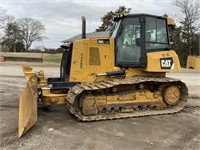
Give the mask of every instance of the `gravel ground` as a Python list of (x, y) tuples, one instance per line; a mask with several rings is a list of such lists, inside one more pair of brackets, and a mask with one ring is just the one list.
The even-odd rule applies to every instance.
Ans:
[[(163, 149), (168, 150), (200, 150), (200, 76), (199, 71), (189, 70), (185, 70), (181, 73), (170, 73), (168, 76), (182, 79), (188, 86), (190, 95), (186, 107), (179, 113), (171, 115), (165, 115), (146, 117), (123, 119), (107, 121), (89, 122), (90, 123), (80, 122), (72, 115), (69, 112), (64, 106), (53, 107), (47, 112), (40, 105), (38, 111), (38, 123), (25, 135), (19, 139), (17, 138), (18, 124), (18, 115), (19, 97), (21, 92), (25, 86), (25, 81), (19, 65), (0, 65), (0, 123), (0, 149), (6, 149), (4, 150), (15, 149), (23, 150), (36, 149), (49, 149), (90, 150), (99, 150), (103, 149), (108, 150), (121, 150), (119, 149), (128, 150), (128, 149), (143, 150), (150, 149), (159, 150)], [(34, 70), (45, 70), (47, 76), (59, 76), (59, 67), (40, 67), (34, 67)]]

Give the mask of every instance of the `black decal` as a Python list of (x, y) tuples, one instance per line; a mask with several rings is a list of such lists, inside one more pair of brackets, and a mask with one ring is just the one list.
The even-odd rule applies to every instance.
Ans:
[(160, 59), (160, 63), (161, 69), (173, 69), (174, 67), (174, 63), (172, 57), (167, 57), (169, 58), (162, 58)]
[(83, 69), (83, 54), (81, 52), (80, 59), (80, 69)]

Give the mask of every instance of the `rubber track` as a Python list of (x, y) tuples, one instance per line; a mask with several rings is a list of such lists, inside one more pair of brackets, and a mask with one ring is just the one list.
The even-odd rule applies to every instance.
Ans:
[[(83, 83), (74, 87), (68, 91), (68, 96), (67, 94), (66, 101), (67, 107), (71, 113), (75, 115), (79, 120), (84, 121), (89, 121), (108, 120), (124, 118), (139, 117), (146, 116), (159, 115), (176, 113), (183, 109), (187, 101), (188, 97), (188, 90), (185, 84), (178, 79), (165, 77), (166, 78), (162, 78), (142, 77), (127, 77), (129, 78), (121, 79), (115, 79), (112, 81), (110, 80), (97, 82), (95, 83)], [(143, 82), (168, 83), (176, 83), (180, 85), (181, 87), (181, 98), (179, 103), (175, 106), (166, 108), (167, 109), (161, 110), (144, 110), (136, 111), (128, 113), (124, 113), (106, 114), (100, 114), (93, 116), (87, 116), (83, 115), (81, 111), (75, 107), (74, 108), (74, 103), (76, 99), (80, 97), (81, 93), (85, 91), (101, 90), (119, 85), (136, 84), (141, 83), (145, 83)]]

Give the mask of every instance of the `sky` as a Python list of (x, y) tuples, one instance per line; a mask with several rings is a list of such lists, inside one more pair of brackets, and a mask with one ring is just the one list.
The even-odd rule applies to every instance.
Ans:
[(176, 7), (172, 5), (172, 0), (0, 0), (0, 7), (8, 12), (7, 14), (15, 17), (15, 19), (26, 17), (31, 17), (38, 20), (45, 26), (46, 30), (44, 34), (42, 34), (48, 38), (40, 42), (34, 42), (31, 48), (35, 48), (37, 46), (43, 46), (47, 48), (58, 48), (62, 44), (61, 41), (68, 39), (76, 35), (81, 33), (81, 16), (85, 16), (87, 21), (86, 26), (87, 26), (86, 31), (89, 32), (94, 32), (97, 27), (101, 25), (101, 17), (111, 10), (114, 11), (123, 5), (129, 8), (132, 8), (130, 13), (146, 13), (156, 15), (164, 15), (165, 13), (175, 18), (176, 19), (180, 18), (180, 10)]

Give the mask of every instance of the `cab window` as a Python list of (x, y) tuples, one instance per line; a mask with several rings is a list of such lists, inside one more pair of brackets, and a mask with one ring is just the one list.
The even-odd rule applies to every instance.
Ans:
[(168, 41), (166, 26), (166, 20), (158, 18), (150, 17), (146, 17), (146, 24), (145, 29), (146, 27), (145, 41), (145, 45), (147, 50), (158, 49), (167, 49), (169, 48)]
[(139, 18), (135, 17), (136, 18), (127, 18), (123, 20), (119, 28), (117, 39), (117, 61), (123, 63), (138, 63), (141, 53), (141, 40), (140, 35), (141, 31)]

